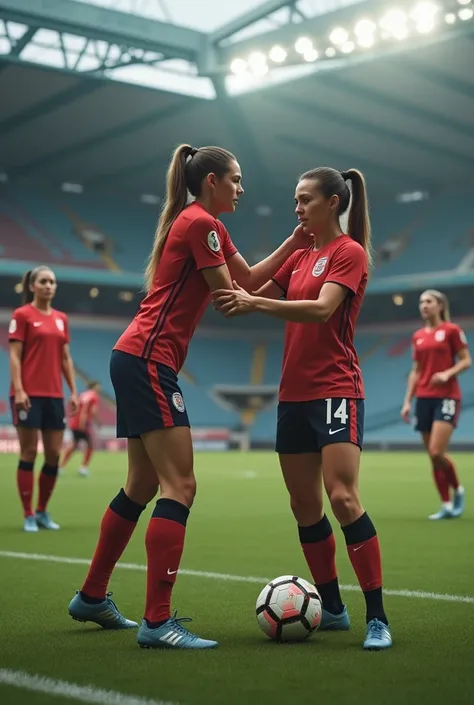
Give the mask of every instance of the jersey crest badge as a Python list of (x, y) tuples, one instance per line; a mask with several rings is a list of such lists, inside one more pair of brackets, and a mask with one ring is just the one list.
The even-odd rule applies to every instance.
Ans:
[(64, 332), (64, 322), (62, 319), (58, 318), (56, 318), (55, 321), (57, 327), (59, 331)]
[(318, 277), (324, 272), (326, 264), (328, 260), (328, 257), (323, 257), (318, 259), (313, 269), (312, 274), (314, 277)]
[(185, 409), (185, 406), (184, 401), (180, 393), (176, 392), (172, 395), (172, 402), (175, 407), (180, 413), (184, 413)]
[(445, 330), (438, 330), (437, 332), (436, 330), (434, 337), (437, 342), (442, 342), (444, 341), (446, 336), (445, 334)]
[(209, 248), (214, 252), (219, 252), (220, 248), (221, 248), (219, 239), (216, 231), (211, 231), (208, 235), (207, 239)]

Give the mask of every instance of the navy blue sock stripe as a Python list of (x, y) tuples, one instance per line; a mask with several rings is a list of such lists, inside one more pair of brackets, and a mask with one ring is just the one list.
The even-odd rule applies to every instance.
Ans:
[(34, 467), (34, 462), (29, 462), (20, 460), (18, 465), (18, 469), (25, 471), (33, 471)]
[(368, 514), (365, 512), (361, 517), (354, 522), (344, 527), (341, 527), (345, 537), (346, 545), (352, 545), (365, 542), (376, 536), (376, 530)]
[(111, 502), (109, 506), (110, 509), (119, 516), (134, 523), (138, 522), (139, 518), (145, 507), (131, 500), (126, 494), (123, 488), (122, 488), (117, 495)]
[(161, 498), (156, 503), (152, 516), (152, 518), (162, 518), (174, 521), (183, 525), (186, 526), (190, 511), (188, 507), (174, 500), (166, 498)]
[(326, 540), (333, 532), (332, 527), (326, 515), (325, 514), (320, 521), (313, 525), (306, 527), (298, 526), (299, 538), (301, 544), (316, 543)]
[(54, 477), (58, 474), (58, 465), (53, 466), (46, 463), (45, 463), (42, 468), (42, 473), (46, 475)]

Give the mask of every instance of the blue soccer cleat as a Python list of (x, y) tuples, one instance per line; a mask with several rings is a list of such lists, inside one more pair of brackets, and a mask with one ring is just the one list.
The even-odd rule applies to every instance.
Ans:
[(38, 532), (38, 525), (35, 516), (31, 515), (28, 516), (24, 518), (24, 525), (23, 527), (24, 531), (29, 533)]
[(319, 630), (324, 631), (348, 631), (350, 628), (350, 618), (345, 604), (343, 610), (340, 614), (335, 615), (324, 609), (323, 608), (322, 617)]
[(36, 522), (39, 528), (51, 530), (59, 530), (60, 526), (55, 522), (51, 518), (49, 512), (44, 511), (40, 512), (36, 512), (35, 519), (36, 517)]
[(367, 625), (366, 637), (362, 647), (366, 650), (384, 650), (392, 647), (392, 638), (389, 626), (385, 624), (376, 618), (373, 618)]
[(453, 518), (454, 514), (453, 515), (453, 510), (450, 504), (443, 504), (440, 510), (436, 513), (429, 516), (429, 520), (441, 520)]
[(126, 629), (130, 629), (138, 627), (138, 623), (134, 621), (126, 619), (119, 611), (115, 603), (110, 598), (112, 593), (108, 593), (106, 598), (102, 602), (95, 604), (86, 603), (82, 598), (79, 590), (70, 602), (68, 610), (70, 615), (74, 620), (82, 622), (92, 622), (97, 624), (105, 629), (117, 630)]
[(148, 626), (145, 620), (143, 620), (138, 632), (137, 641), (141, 648), (160, 649), (210, 649), (217, 648), (218, 642), (200, 638), (182, 626), (182, 622), (188, 622), (193, 621), (189, 618), (176, 618), (176, 613), (158, 628), (153, 629)]
[(452, 517), (456, 518), (460, 517), (463, 513), (465, 508), (465, 491), (463, 487), (459, 487), (454, 493), (453, 504)]

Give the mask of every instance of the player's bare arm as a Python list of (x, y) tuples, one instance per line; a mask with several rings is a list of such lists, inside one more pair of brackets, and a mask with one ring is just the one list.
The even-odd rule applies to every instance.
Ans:
[(472, 365), (472, 359), (468, 348), (462, 348), (458, 353), (459, 360), (449, 369), (434, 374), (431, 379), (431, 385), (437, 386), (445, 384), (452, 378), (469, 369)]
[(73, 413), (77, 411), (79, 404), (76, 385), (74, 366), (70, 352), (69, 344), (65, 344), (63, 348), (62, 370), (67, 383), (71, 391), (70, 403)]
[(258, 312), (288, 321), (302, 323), (327, 322), (348, 294), (348, 288), (329, 281), (323, 285), (319, 297), (314, 301), (288, 301), (274, 300), (251, 295), (234, 282), (234, 291), (218, 291), (214, 292), (215, 307), (227, 317), (242, 315), (253, 312)]
[(15, 396), (15, 404), (18, 409), (27, 411), (32, 407), (28, 396), (23, 388), (21, 370), (21, 365), (23, 350), (23, 342), (21, 341), (14, 340), (10, 342), (10, 370), (12, 383)]

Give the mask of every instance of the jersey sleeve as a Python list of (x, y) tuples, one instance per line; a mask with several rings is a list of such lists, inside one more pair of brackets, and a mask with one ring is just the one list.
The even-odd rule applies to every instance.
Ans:
[(232, 257), (232, 256), (238, 252), (237, 248), (232, 241), (227, 229), (223, 228), (222, 237), (222, 249), (224, 257), (226, 261)]
[(325, 280), (325, 284), (330, 282), (339, 284), (347, 288), (354, 294), (356, 294), (360, 283), (367, 271), (367, 259), (364, 250), (359, 246), (341, 246), (334, 254), (329, 264), (329, 269)]
[(64, 324), (65, 341), (68, 345), (70, 342), (70, 334), (68, 317), (65, 314), (63, 318)]
[(8, 332), (9, 332), (9, 341), (19, 341), (24, 343), (27, 335), (28, 320), (25, 312), (20, 309), (16, 309), (13, 313), (11, 320), (10, 320)]
[(225, 238), (216, 226), (216, 223), (210, 218), (198, 218), (190, 224), (186, 233), (186, 239), (196, 264), (198, 270), (224, 265), (226, 261), (225, 256)]
[(413, 334), (412, 337), (411, 341), (412, 359), (415, 362), (419, 360), (419, 358), (417, 350), (416, 338), (416, 334)]
[(468, 344), (466, 336), (463, 330), (458, 326), (454, 325), (450, 332), (450, 342), (454, 355), (458, 354), (460, 350), (468, 347)]
[(288, 290), (291, 276), (294, 268), (295, 260), (295, 255), (298, 253), (293, 253), (286, 261), (272, 278), (272, 279), (282, 290), (286, 294)]

